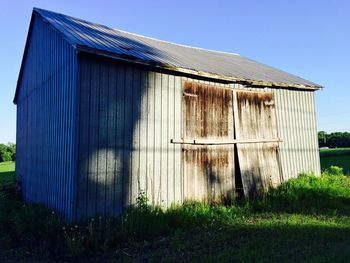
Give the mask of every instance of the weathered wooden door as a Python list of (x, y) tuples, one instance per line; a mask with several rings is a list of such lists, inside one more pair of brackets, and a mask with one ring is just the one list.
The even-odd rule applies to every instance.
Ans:
[[(281, 174), (278, 153), (278, 145), (279, 141), (277, 131), (274, 97), (272, 93), (234, 90), (192, 82), (184, 82), (183, 87), (183, 99), (182, 103), (183, 113), (183, 139), (178, 143), (182, 143), (183, 169), (184, 180), (183, 184), (184, 198), (189, 199), (216, 201), (221, 201), (227, 198), (233, 198), (236, 190), (235, 183), (235, 166), (240, 177), (245, 197), (250, 197), (266, 191), (272, 187), (278, 186), (281, 182)], [(237, 148), (237, 158), (234, 158), (234, 144)], [(238, 160), (236, 166), (234, 160)]]
[(278, 138), (276, 121), (275, 116), (275, 106), (273, 93), (266, 92), (234, 91), (234, 113), (236, 137), (237, 141), (243, 141), (255, 140), (260, 141), (255, 143), (237, 143), (237, 148), (238, 158), (243, 188), (245, 196), (254, 196), (269, 189), (269, 188), (278, 186), (281, 182), (281, 175), (278, 154)]
[(234, 190), (234, 166), (233, 145), (228, 144), (220, 145), (220, 142), (226, 142), (234, 139), (233, 110), (233, 97), (232, 90), (222, 88), (193, 82), (183, 82), (183, 99), (182, 103), (183, 113), (183, 142), (195, 142), (191, 144), (184, 143), (182, 149), (184, 176), (183, 190), (185, 199), (192, 199), (210, 201), (221, 201), (226, 198), (233, 198)]

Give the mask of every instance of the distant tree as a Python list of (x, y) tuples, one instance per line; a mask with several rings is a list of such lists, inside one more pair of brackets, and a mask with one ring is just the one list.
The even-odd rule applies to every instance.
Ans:
[(12, 143), (8, 143), (8, 151), (10, 152), (11, 156), (11, 160), (14, 161), (15, 161), (16, 157), (16, 144)]
[(0, 144), (0, 162), (13, 161), (15, 160), (16, 152), (16, 145), (12, 143), (8, 143), (7, 145), (3, 144)]
[(319, 146), (321, 147), (340, 148), (350, 147), (350, 132), (336, 132), (327, 134), (327, 133), (323, 131), (319, 131), (321, 132), (318, 132), (318, 136)]
[(318, 137), (319, 145), (320, 147), (324, 147), (326, 144), (326, 140), (327, 142), (326, 138), (327, 134), (325, 131), (322, 131), (318, 132)]

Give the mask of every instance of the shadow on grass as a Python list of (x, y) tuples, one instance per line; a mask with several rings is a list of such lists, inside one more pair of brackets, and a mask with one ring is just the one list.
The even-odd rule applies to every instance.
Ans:
[(350, 254), (350, 228), (314, 226), (310, 225), (301, 226), (284, 224), (284, 225), (277, 224), (270, 226), (247, 226), (242, 225), (220, 226), (213, 226), (175, 234), (172, 238), (161, 240), (155, 243), (150, 243), (139, 248), (131, 249), (127, 252), (135, 258), (142, 261), (153, 261), (162, 260), (165, 254), (169, 262), (189, 261), (204, 262), (303, 262), (346, 262)]
[(99, 256), (97, 263), (101, 258), (142, 261), (163, 260), (164, 254), (170, 262), (186, 261), (261, 262), (301, 261), (328, 262), (345, 261), (350, 254), (350, 178), (340, 175), (325, 175), (320, 177), (305, 175), (293, 179), (265, 195), (259, 199), (239, 202), (233, 206), (213, 205), (191, 202), (187, 202), (181, 206), (175, 206), (165, 211), (159, 208), (147, 206), (147, 197), (139, 197), (136, 207), (130, 207), (122, 217), (114, 218), (105, 218), (97, 217), (73, 226), (61, 221), (49, 210), (39, 205), (24, 206), (21, 201), (8, 198), (0, 198), (0, 245), (9, 249), (28, 252), (34, 255), (75, 261)]
[(12, 171), (2, 171), (4, 172), (0, 172), (0, 185), (4, 183), (13, 183), (15, 179), (14, 178), (14, 172)]

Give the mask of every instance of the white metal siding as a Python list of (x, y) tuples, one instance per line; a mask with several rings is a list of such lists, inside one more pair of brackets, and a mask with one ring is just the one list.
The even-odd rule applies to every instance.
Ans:
[[(135, 202), (141, 191), (145, 191), (151, 204), (165, 207), (175, 202), (182, 203), (184, 194), (183, 174), (181, 159), (181, 145), (170, 144), (170, 140), (182, 138), (182, 112), (181, 108), (182, 94), (182, 84), (184, 80), (196, 81), (212, 85), (237, 89), (249, 89), (239, 84), (228, 85), (150, 71), (142, 68), (120, 62), (115, 62), (82, 57), (80, 61), (80, 93), (79, 164), (77, 192), (77, 217), (93, 216), (97, 213), (114, 215), (120, 213), (128, 205)], [(284, 142), (280, 144), (281, 160), (284, 180), (295, 177), (301, 172), (312, 171), (319, 174), (320, 170), (316, 134), (314, 102), (314, 92), (280, 89), (267, 89), (275, 94), (277, 122), (279, 135)]]

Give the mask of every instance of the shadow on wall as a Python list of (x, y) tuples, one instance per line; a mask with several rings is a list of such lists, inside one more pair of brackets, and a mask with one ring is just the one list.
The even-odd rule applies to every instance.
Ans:
[[(156, 96), (162, 96), (155, 91), (156, 81), (155, 73), (139, 66), (86, 54), (79, 54), (80, 68), (79, 129), (79, 139), (78, 154), (79, 158), (76, 194), (76, 218), (93, 216), (97, 214), (108, 215), (116, 215), (121, 213), (126, 206), (135, 201), (140, 191), (146, 191), (139, 186), (144, 185), (148, 182), (140, 182), (140, 165), (141, 155), (147, 151), (146, 145), (153, 148), (153, 170), (158, 164), (154, 159), (155, 151), (160, 151), (155, 142), (155, 138), (149, 140), (141, 146), (140, 141), (145, 142), (146, 134), (142, 134), (142, 131), (153, 131), (159, 127), (162, 120), (157, 119), (157, 113), (155, 108)], [(125, 53), (132, 56), (141, 51), (159, 58), (163, 57), (161, 52), (135, 40), (98, 31), (98, 36), (102, 39), (112, 38), (114, 43), (119, 43), (119, 48)], [(130, 47), (125, 52), (125, 46)], [(136, 48), (138, 52), (132, 52)]]
[(147, 87), (147, 76), (142, 70), (125, 65), (100, 60), (89, 56), (89, 59), (81, 58), (82, 70), (89, 69), (81, 74), (90, 79), (85, 84), (81, 83), (79, 147), (79, 167), (77, 191), (77, 211), (79, 216), (92, 216), (96, 214), (119, 214), (125, 206), (130, 203), (131, 187), (132, 166), (133, 155), (136, 152), (134, 148), (140, 130), (136, 128), (140, 121), (141, 111), (140, 107), (142, 95)]
[[(146, 92), (146, 88), (151, 85), (147, 72), (143, 69), (118, 62), (114, 62), (91, 56), (80, 57), (81, 62), (79, 140), (79, 160), (77, 192), (77, 216), (91, 216), (95, 214), (119, 214), (126, 205), (130, 204), (132, 197), (131, 191), (135, 173), (132, 169), (132, 162), (135, 158), (135, 142), (140, 135), (138, 126), (141, 114), (141, 99)], [(149, 63), (156, 63), (160, 66), (166, 55), (159, 50), (150, 47), (147, 43), (141, 42), (135, 37), (119, 31), (117, 33), (102, 25), (92, 25), (84, 21), (63, 15), (60, 19), (67, 20), (71, 27), (65, 28), (71, 35), (76, 37), (78, 43), (119, 54), (122, 57), (135, 58), (139, 60), (152, 59)], [(86, 32), (86, 34), (76, 34), (76, 32)], [(135, 172), (140, 175), (140, 170)]]

